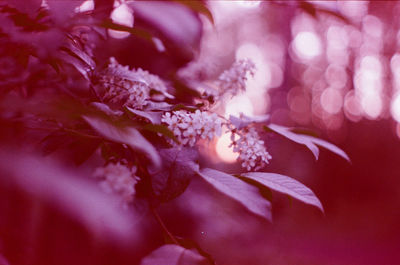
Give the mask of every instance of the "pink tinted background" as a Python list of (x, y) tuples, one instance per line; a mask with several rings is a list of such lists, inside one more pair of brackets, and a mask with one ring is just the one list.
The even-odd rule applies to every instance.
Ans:
[[(301, 8), (294, 2), (271, 3), (267, 1), (246, 3), (223, 1), (209, 1), (215, 20), (215, 28), (204, 17), (205, 29), (199, 58), (219, 70), (228, 67), (235, 58), (249, 57), (255, 61), (258, 71), (247, 92), (227, 104), (227, 115), (243, 112), (249, 115), (269, 113), (273, 122), (289, 126), (297, 126), (312, 129), (344, 149), (352, 160), (351, 164), (323, 150), (317, 163), (309, 151), (278, 137), (269, 137), (265, 139), (273, 159), (267, 171), (290, 175), (313, 189), (324, 205), (325, 216), (316, 210), (277, 194), (273, 195), (274, 223), (270, 224), (253, 216), (234, 203), (213, 191), (202, 182), (195, 180), (181, 197), (163, 206), (161, 213), (170, 229), (178, 235), (193, 238), (221, 264), (398, 264), (400, 243), (399, 178), (400, 165), (397, 161), (400, 154), (400, 98), (398, 93), (400, 87), (399, 30), (398, 12), (400, 7), (398, 2), (330, 1), (311, 2), (318, 8), (339, 14), (347, 20), (318, 9), (314, 18), (312, 9), (306, 5)], [(112, 212), (112, 202), (98, 200), (88, 205), (75, 202), (76, 194), (70, 195), (67, 188), (58, 186), (63, 179), (62, 174), (55, 184), (45, 182), (46, 192), (52, 191), (67, 199), (57, 203), (27, 183), (21, 184), (0, 183), (0, 251), (11, 264), (137, 264), (142, 257), (163, 243), (161, 232), (153, 218), (134, 217)], [(237, 171), (238, 165), (225, 163), (211, 147), (207, 154), (214, 159), (205, 162), (228, 171)], [(77, 181), (66, 185), (74, 185), (88, 191), (80, 193), (82, 200), (93, 200), (98, 195), (90, 184)], [(100, 219), (110, 217), (105, 222), (112, 225), (111, 229), (103, 226), (95, 219), (81, 219), (81, 213), (89, 210)], [(23, 170), (35, 172), (37, 161)], [(43, 175), (39, 170), (36, 181), (41, 182)], [(131, 235), (127, 241), (120, 232)], [(4, 170), (9, 175), (15, 173)]]

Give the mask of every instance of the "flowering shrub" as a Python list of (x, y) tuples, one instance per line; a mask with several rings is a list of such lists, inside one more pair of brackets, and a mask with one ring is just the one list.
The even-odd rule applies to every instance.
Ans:
[[(222, 111), (224, 100), (246, 90), (246, 81), (255, 74), (256, 66), (251, 60), (238, 60), (214, 79), (204, 74), (199, 79), (187, 73), (195, 70), (185, 69), (184, 65), (194, 59), (194, 54), (198, 47), (201, 25), (197, 12), (189, 9), (184, 3), (164, 2), (133, 2), (127, 3), (134, 15), (147, 23), (131, 28), (108, 20), (113, 1), (95, 1), (96, 9), (86, 12), (74, 11), (80, 2), (49, 1), (28, 14), (10, 0), (1, 5), (1, 55), (0, 121), (5, 131), (0, 140), (8, 149), (22, 155), (11, 158), (3, 150), (0, 156), (2, 160), (1, 171), (15, 176), (17, 185), (25, 185), (22, 176), (38, 180), (34, 193), (51, 200), (55, 197), (67, 197), (56, 201), (64, 206), (75, 200), (70, 193), (46, 193), (39, 186), (47, 182), (39, 177), (49, 163), (44, 161), (39, 172), (36, 167), (45, 159), (41, 155), (50, 155), (74, 168), (74, 164), (88, 167), (92, 173), (78, 174), (81, 181), (93, 189), (93, 182), (103, 190), (105, 198), (117, 197), (117, 203), (95, 208), (101, 217), (113, 212), (110, 207), (123, 208), (113, 216), (124, 219), (127, 211), (137, 216), (140, 211), (152, 213), (173, 245), (164, 245), (142, 260), (142, 264), (183, 264), (179, 259), (189, 264), (214, 263), (213, 259), (199, 248), (191, 248), (182, 243), (168, 230), (156, 211), (162, 204), (180, 196), (193, 178), (202, 179), (216, 190), (242, 205), (250, 212), (271, 222), (272, 218), (270, 202), (260, 194), (257, 185), (282, 193), (323, 210), (322, 205), (311, 190), (299, 182), (287, 176), (264, 172), (272, 156), (267, 150), (268, 143), (262, 136), (266, 134), (277, 134), (308, 147), (318, 159), (318, 146), (324, 147), (347, 159), (346, 154), (335, 146), (315, 137), (295, 133), (292, 129), (271, 123), (267, 116), (258, 117), (236, 116), (224, 117)], [(168, 53), (172, 54), (173, 60), (166, 63), (176, 67), (165, 67), (162, 77), (149, 71), (118, 63), (113, 50), (103, 53), (109, 40), (106, 30), (119, 30), (132, 34), (137, 42), (152, 43), (155, 39), (162, 40)], [(215, 141), (223, 133), (230, 133), (231, 146), (238, 156), (243, 171), (231, 174), (204, 166), (197, 149)], [(187, 25), (181, 23), (166, 29), (149, 11), (153, 8), (177, 15), (165, 18), (171, 23), (181, 16), (185, 17), (193, 30), (187, 31)], [(87, 208), (82, 208), (79, 215), (83, 223), (90, 219), (100, 227), (107, 226), (107, 230), (120, 232), (127, 227), (107, 217), (99, 223), (84, 214)], [(94, 191), (83, 198), (92, 201), (100, 195)], [(71, 177), (61, 172), (57, 174), (66, 184)], [(64, 191), (56, 182), (49, 182), (58, 190)], [(206, 6), (199, 2), (202, 12), (207, 13)], [(76, 207), (90, 207), (78, 203)]]
[(111, 163), (103, 167), (100, 167), (96, 169), (93, 175), (96, 178), (100, 180), (99, 184), (103, 190), (107, 193), (114, 193), (121, 197), (124, 207), (129, 203), (133, 201), (135, 193), (135, 189), (134, 188), (137, 182), (137, 180), (135, 176), (136, 168), (129, 169), (128, 167), (119, 163)]

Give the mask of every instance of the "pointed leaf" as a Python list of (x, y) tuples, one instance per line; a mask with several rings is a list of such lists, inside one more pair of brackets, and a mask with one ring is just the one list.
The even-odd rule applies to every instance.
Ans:
[(192, 177), (195, 175), (199, 168), (197, 163), (198, 157), (198, 152), (193, 148), (176, 148), (162, 149), (160, 152), (163, 162), (163, 168), (156, 173), (152, 175), (152, 185), (155, 195), (162, 201), (168, 201), (175, 198), (184, 192), (190, 182)]
[(10, 264), (4, 256), (0, 253), (0, 265), (10, 265)]
[(205, 258), (193, 251), (189, 250), (177, 245), (168, 244), (161, 247), (155, 250), (142, 260), (141, 265), (201, 265), (205, 265), (209, 264)]
[(269, 125), (265, 127), (297, 143), (305, 145), (313, 154), (316, 160), (318, 160), (319, 152), (319, 150), (317, 146), (308, 138), (304, 135), (299, 135), (294, 133), (290, 131), (290, 128), (274, 124), (269, 124)]
[(190, 1), (174, 0), (179, 3), (187, 6), (193, 10), (202, 14), (206, 16), (209, 21), (214, 25), (215, 25), (215, 22), (212, 14), (206, 4), (201, 1), (197, 0), (193, 1)]
[(118, 240), (122, 243), (127, 242), (131, 242), (138, 235), (134, 227), (135, 219), (139, 217), (133, 212), (127, 212), (118, 207), (119, 201), (104, 193), (95, 182), (88, 180), (87, 176), (83, 175), (78, 171), (60, 165), (55, 161), (44, 158), (34, 154), (30, 154), (25, 150), (20, 150), (3, 148), (0, 152), (0, 182), (12, 185), (31, 195), (36, 196), (44, 201), (49, 203), (64, 213), (77, 220), (88, 229), (100, 237), (110, 237)]
[(94, 61), (88, 54), (77, 47), (76, 46), (73, 42), (73, 39), (68, 47), (62, 47), (59, 49), (65, 52), (83, 62), (90, 70), (94, 70), (96, 68), (96, 64)]
[(60, 23), (65, 23), (74, 13), (75, 8), (80, 6), (84, 0), (67, 1), (53, 0), (46, 0), (47, 4), (52, 15), (53, 19)]
[(266, 186), (271, 189), (291, 196), (307, 204), (313, 205), (318, 208), (324, 213), (323, 207), (321, 203), (314, 193), (307, 187), (298, 181), (287, 176), (273, 173), (257, 172), (249, 172), (247, 173), (241, 174), (241, 176), (255, 181)]
[(113, 141), (126, 144), (135, 150), (145, 153), (152, 162), (155, 167), (158, 168), (161, 166), (161, 159), (158, 153), (152, 144), (145, 138), (141, 135), (139, 131), (132, 127), (119, 127), (113, 124), (109, 121), (102, 118), (91, 116), (83, 116), (84, 119), (100, 134), (106, 138)]
[(242, 113), (241, 113), (240, 117), (236, 117), (232, 115), (231, 114), (229, 119), (232, 124), (239, 130), (247, 126), (252, 123), (262, 123), (268, 121), (270, 116), (268, 115), (257, 116), (251, 117), (247, 116)]
[(135, 15), (135, 25), (149, 30), (150, 31), (158, 33), (160, 39), (167, 39), (166, 45), (175, 47), (175, 49), (179, 47), (179, 53), (192, 56), (194, 50), (198, 48), (202, 30), (202, 25), (201, 21), (196, 13), (186, 6), (174, 2), (164, 1), (131, 1), (127, 3), (133, 10)]
[(166, 111), (170, 111), (173, 107), (174, 106), (166, 102), (157, 102), (149, 101), (146, 106), (146, 110), (150, 111), (151, 110)]
[(179, 142), (175, 135), (174, 134), (168, 127), (164, 125), (152, 124), (147, 124), (142, 127), (145, 130), (151, 131), (157, 133), (158, 133), (167, 137), (174, 141), (175, 143), (179, 144)]
[(148, 120), (153, 124), (160, 124), (161, 122), (161, 120), (162, 112), (144, 111), (142, 111), (130, 108), (131, 107), (126, 107), (127, 110), (132, 113), (136, 115), (144, 118)]
[(315, 144), (325, 148), (334, 153), (340, 156), (349, 162), (351, 162), (351, 161), (348, 155), (341, 149), (335, 145), (324, 140), (311, 136), (305, 135), (304, 137), (309, 139)]
[(128, 32), (149, 42), (153, 44), (153, 40), (152, 39), (153, 37), (151, 33), (145, 30), (137, 28), (130, 27), (128, 26), (115, 23), (110, 20), (105, 20), (98, 25), (100, 26), (109, 29), (110, 29), (118, 31)]
[(250, 211), (256, 214), (265, 218), (270, 221), (272, 221), (271, 204), (260, 195), (257, 188), (233, 176), (223, 172), (212, 169), (206, 168), (197, 173), (215, 188), (226, 195), (239, 202), (244, 206)]
[(97, 109), (110, 116), (122, 116), (123, 114), (123, 112), (118, 110), (114, 110), (112, 109), (107, 105), (103, 103), (99, 102), (92, 102), (89, 104), (93, 106)]

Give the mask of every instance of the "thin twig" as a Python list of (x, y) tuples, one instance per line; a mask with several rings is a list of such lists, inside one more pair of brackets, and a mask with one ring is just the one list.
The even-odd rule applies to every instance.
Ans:
[(153, 207), (151, 210), (157, 221), (163, 230), (168, 236), (172, 241), (174, 243), (177, 245), (180, 245), (178, 241), (177, 240), (167, 228), (163, 221), (162, 220), (159, 215), (155, 210)]

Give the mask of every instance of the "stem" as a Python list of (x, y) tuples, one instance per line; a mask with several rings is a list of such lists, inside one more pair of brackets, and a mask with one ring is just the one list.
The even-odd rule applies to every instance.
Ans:
[(165, 224), (162, 220), (159, 215), (155, 210), (156, 209), (152, 208), (152, 212), (156, 219), (159, 224), (164, 232), (165, 232), (175, 245), (180, 245), (178, 241), (177, 240), (167, 228)]

